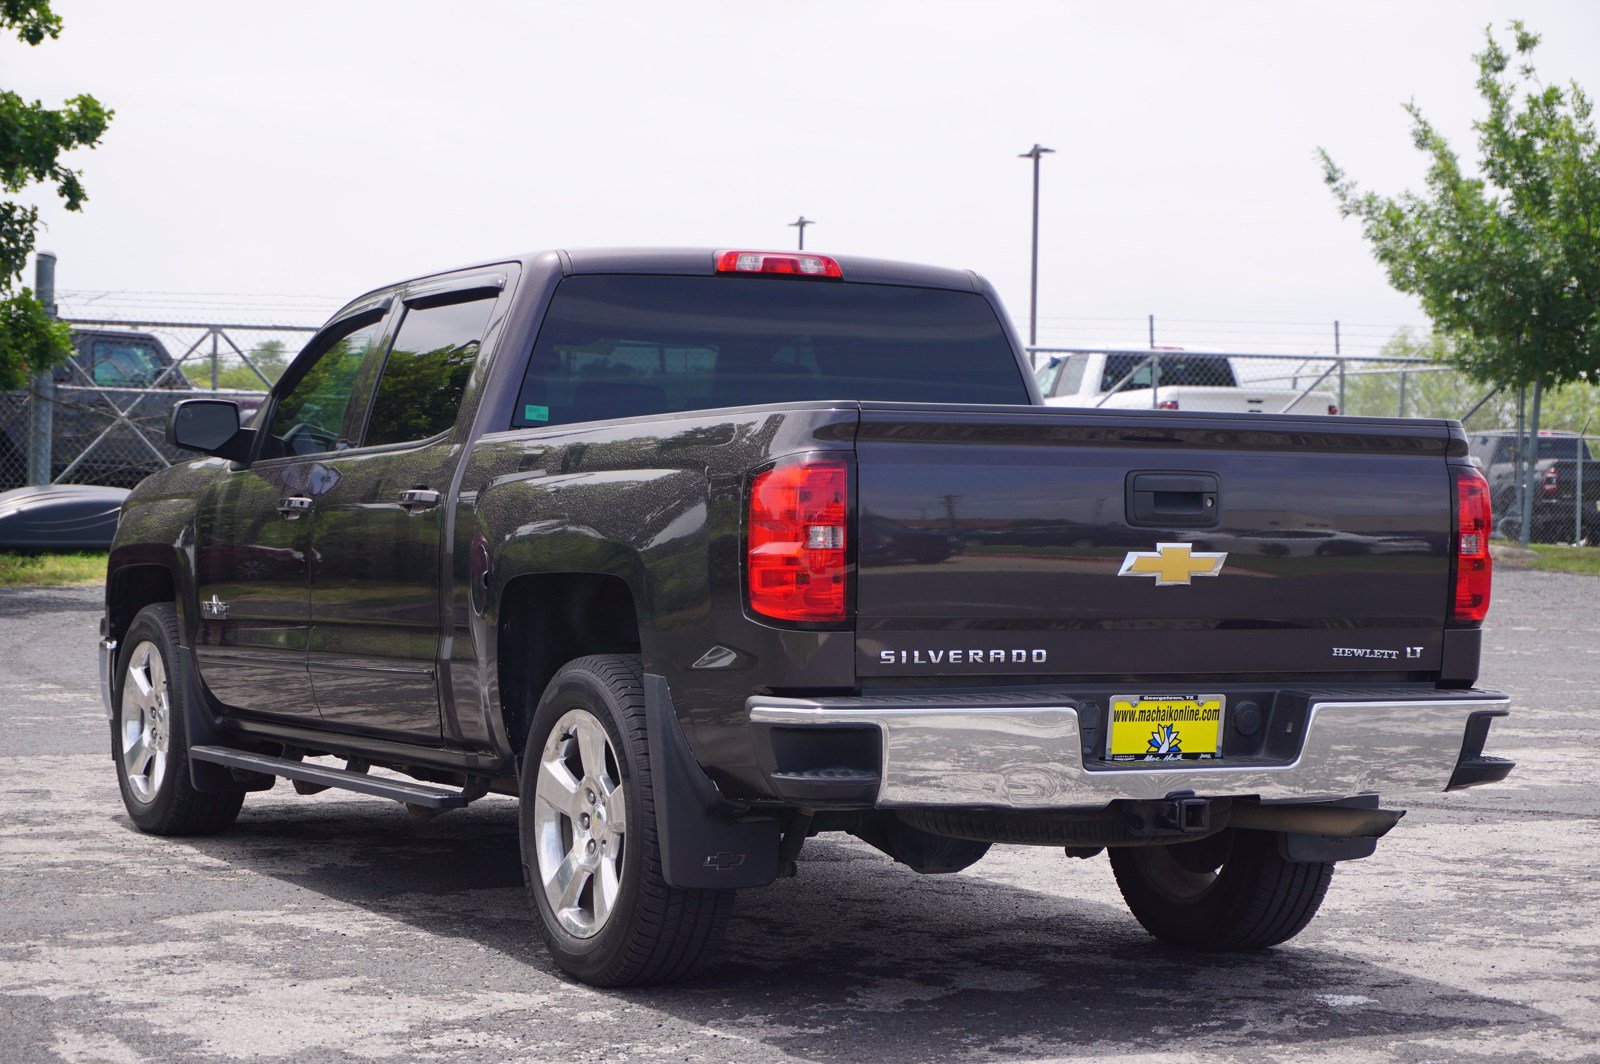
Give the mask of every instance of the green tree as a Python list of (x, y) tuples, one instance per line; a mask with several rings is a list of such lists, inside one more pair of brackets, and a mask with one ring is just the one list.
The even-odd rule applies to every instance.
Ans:
[[(1400, 416), (1447, 418), (1461, 418), (1484, 395), (1483, 385), (1474, 383), (1462, 373), (1446, 366), (1423, 366), (1404, 369), (1389, 364), (1372, 363), (1350, 369), (1346, 377), (1345, 394), (1345, 413), (1363, 416)], [(1401, 329), (1384, 344), (1380, 352), (1383, 357), (1420, 359), (1449, 362), (1448, 343), (1437, 334), (1418, 339), (1409, 329)], [(1487, 418), (1493, 419), (1500, 409), (1504, 395), (1498, 395), (1480, 409), (1472, 420), (1476, 424)], [(1402, 385), (1404, 390), (1404, 411), (1400, 410)]]
[(218, 374), (218, 384), (221, 388), (258, 391), (266, 391), (279, 379), (290, 361), (284, 341), (274, 339), (262, 342), (251, 351), (248, 357), (257, 369), (240, 362), (226, 365)]
[(1589, 98), (1577, 84), (1545, 85), (1537, 77), (1531, 59), (1540, 39), (1520, 22), (1511, 22), (1512, 54), (1487, 29), (1485, 50), (1477, 54), (1477, 89), (1488, 110), (1474, 125), (1479, 145), (1478, 173), (1468, 173), (1450, 145), (1411, 101), (1412, 142), (1429, 160), (1425, 192), (1389, 197), (1361, 189), (1319, 148), (1325, 178), (1344, 216), (1360, 218), (1366, 238), (1395, 288), (1418, 297), (1445, 342), (1443, 354), (1474, 380), (1503, 388), (1533, 387), (1531, 436), (1538, 428), (1541, 397), (1548, 387), (1600, 378), (1600, 161)]
[[(0, 90), (0, 189), (12, 195), (37, 182), (54, 186), (68, 210), (78, 211), (87, 197), (79, 173), (62, 163), (61, 155), (74, 148), (95, 146), (113, 114), (88, 94), (73, 97), (60, 109), (47, 108), (37, 101), (29, 102), (13, 92)], [(66, 358), (71, 352), (70, 335), (65, 328), (54, 325), (28, 288), (15, 289), (36, 240), (39, 225), (37, 208), (0, 199), (0, 389), (13, 388), (33, 374)], [(14, 32), (22, 42), (32, 47), (59, 35), (62, 21), (50, 8), (49, 0), (0, 0), (0, 30)]]

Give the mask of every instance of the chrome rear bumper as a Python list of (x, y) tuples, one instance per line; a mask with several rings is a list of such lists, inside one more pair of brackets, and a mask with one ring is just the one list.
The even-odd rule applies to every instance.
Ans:
[(1101, 762), (1086, 764), (1077, 710), (1070, 704), (1044, 704), (1006, 697), (989, 701), (903, 696), (878, 700), (849, 698), (811, 700), (756, 696), (746, 701), (750, 721), (757, 725), (806, 726), (872, 725), (881, 733), (881, 767), (875, 804), (882, 807), (993, 807), (1035, 810), (1102, 805), (1117, 799), (1158, 799), (1186, 790), (1205, 797), (1256, 796), (1265, 801), (1322, 801), (1369, 793), (1390, 794), (1446, 790), (1462, 759), (1469, 718), (1482, 713), (1504, 715), (1510, 699), (1485, 692), (1441, 692), (1437, 698), (1360, 700), (1343, 691), (1312, 699), (1298, 756), (1289, 761), (1252, 758), (1129, 767)]

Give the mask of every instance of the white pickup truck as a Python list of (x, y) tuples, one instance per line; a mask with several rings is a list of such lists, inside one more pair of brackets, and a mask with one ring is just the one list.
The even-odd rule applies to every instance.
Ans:
[(1189, 352), (1175, 349), (1065, 352), (1051, 355), (1034, 371), (1047, 406), (1260, 413), (1337, 414), (1341, 411), (1333, 392), (1271, 387), (1239, 380), (1227, 355)]

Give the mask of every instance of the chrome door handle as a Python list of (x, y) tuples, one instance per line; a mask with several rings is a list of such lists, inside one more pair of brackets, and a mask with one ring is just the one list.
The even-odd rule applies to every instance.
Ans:
[(412, 513), (418, 513), (436, 506), (441, 502), (441, 492), (422, 488), (416, 488), (403, 491), (398, 495), (401, 507)]
[(314, 505), (314, 501), (311, 497), (297, 496), (291, 496), (281, 500), (277, 507), (278, 512), (289, 520), (296, 520), (304, 513), (311, 511)]

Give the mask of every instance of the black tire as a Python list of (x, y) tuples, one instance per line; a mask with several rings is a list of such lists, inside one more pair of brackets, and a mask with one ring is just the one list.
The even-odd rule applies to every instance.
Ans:
[(1136, 919), (1153, 936), (1173, 946), (1204, 951), (1256, 951), (1282, 943), (1300, 932), (1316, 914), (1331, 880), (1333, 864), (1289, 862), (1280, 855), (1276, 834), (1230, 829), (1203, 840), (1170, 846), (1111, 848), (1111, 863), (1120, 891)]
[[(599, 987), (637, 986), (681, 981), (699, 973), (713, 956), (733, 908), (735, 892), (671, 888), (663, 878), (657, 835), (640, 661), (636, 656), (605, 655), (579, 658), (563, 666), (550, 681), (533, 716), (521, 766), (519, 829), (524, 879), (546, 945), (558, 966), (580, 981)], [(615, 900), (607, 904), (608, 917), (600, 918), (593, 898), (604, 878), (597, 859), (586, 886), (559, 917), (540, 870), (565, 849), (567, 860), (596, 842), (617, 847), (609, 851), (616, 872)], [(579, 835), (578, 815), (567, 815), (538, 795), (539, 779), (546, 756), (562, 761), (578, 789), (568, 801), (581, 811), (593, 778), (621, 790), (627, 825), (620, 838), (603, 834), (614, 813), (599, 816), (600, 808), (616, 808), (603, 800), (587, 802), (595, 810), (592, 834)], [(579, 729), (591, 728), (583, 714), (603, 727), (609, 746), (601, 773), (590, 773), (580, 749)], [(585, 926), (574, 930), (587, 916), (597, 931)]]
[[(143, 832), (167, 836), (191, 836), (215, 834), (232, 826), (240, 811), (245, 791), (214, 794), (196, 791), (189, 773), (185, 684), (176, 681), (180, 629), (175, 607), (168, 602), (145, 607), (136, 616), (121, 640), (113, 691), (115, 715), (112, 731), (112, 751), (124, 804), (133, 823)], [(153, 734), (165, 740), (164, 760), (158, 773), (154, 768), (156, 754), (141, 768), (137, 755), (131, 763), (125, 753), (146, 734), (153, 716), (158, 718)], [(136, 666), (145, 684), (157, 692), (153, 699), (145, 699), (138, 683), (130, 684), (130, 673)], [(160, 681), (150, 686), (152, 674), (147, 653), (159, 657)], [(153, 701), (151, 712), (138, 708), (138, 701)]]

